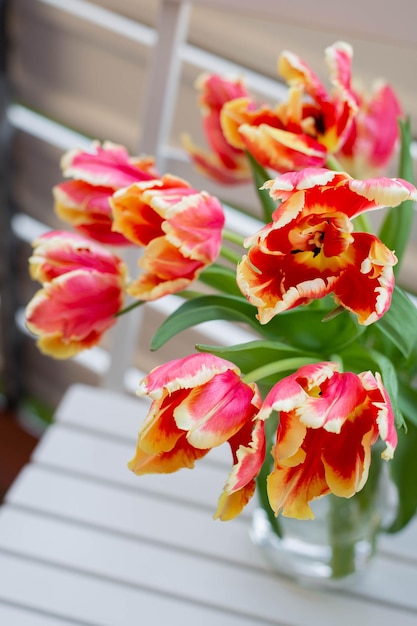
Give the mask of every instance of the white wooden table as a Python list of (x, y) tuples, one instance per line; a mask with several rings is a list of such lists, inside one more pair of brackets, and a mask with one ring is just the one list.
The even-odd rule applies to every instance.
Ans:
[(302, 588), (271, 573), (248, 537), (249, 511), (233, 522), (223, 523), (211, 519), (226, 476), (223, 456), (210, 455), (192, 471), (184, 470), (174, 475), (136, 477), (125, 467), (134, 452), (137, 429), (147, 409), (146, 401), (78, 385), (69, 389), (57, 412), (56, 421), (45, 433), (32, 458), (14, 483), (0, 512), (0, 626), (131, 626), (135, 625), (158, 626), (168, 623), (174, 626), (260, 626), (273, 624), (283, 626), (417, 626), (417, 523), (394, 538), (384, 538), (380, 551), (364, 582), (348, 591), (325, 592)]

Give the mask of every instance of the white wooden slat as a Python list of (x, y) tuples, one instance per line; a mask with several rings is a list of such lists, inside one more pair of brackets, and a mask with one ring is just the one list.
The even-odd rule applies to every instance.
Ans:
[(160, 171), (164, 171), (162, 148), (168, 140), (175, 108), (173, 104), (176, 100), (179, 86), (181, 66), (179, 54), (179, 49), (185, 40), (187, 33), (190, 9), (191, 5), (183, 2), (175, 2), (171, 0), (161, 0), (160, 13), (157, 28), (158, 38), (154, 50), (147, 88), (145, 90), (145, 103), (143, 117), (145, 121), (141, 139), (141, 150), (146, 153), (155, 155), (157, 167)]
[[(403, 626), (412, 626), (417, 616), (412, 580), (416, 568), (390, 563), (391, 591), (399, 604), (414, 609), (408, 612), (378, 602), (370, 603), (342, 594), (328, 594), (299, 587), (276, 577), (208, 560), (202, 562), (200, 557), (114, 536), (53, 519), (36, 516), (7, 507), (0, 514), (0, 546), (11, 552), (104, 578), (118, 583), (150, 589), (155, 593), (177, 597), (192, 603), (200, 603), (221, 610), (251, 617), (260, 623), (264, 620), (275, 620), (279, 616), (279, 623), (302, 626), (320, 606), (320, 624), (334, 626), (335, 615), (340, 626), (350, 626), (354, 623), (390, 625), (394, 622)], [(380, 585), (388, 572), (378, 562), (377, 581)]]
[[(55, 614), (63, 619), (62, 626), (66, 626), (70, 619), (73, 626), (122, 626), (135, 623), (145, 623), (149, 626), (160, 626), (167, 623), (177, 626), (187, 626), (193, 624), (204, 626), (252, 626), (262, 626), (259, 622), (226, 614), (220, 614), (215, 610), (182, 601), (178, 599), (150, 592), (146, 589), (117, 584), (107, 580), (89, 576), (77, 571), (70, 571), (43, 563), (35, 562), (0, 552), (0, 597), (16, 604), (24, 603), (28, 611), (46, 612), (45, 620), (38, 626), (55, 626), (54, 622), (49, 624), (47, 614)], [(16, 623), (16, 626), (32, 626), (30, 620)], [(10, 625), (6, 622), (0, 622), (6, 626)], [(61, 626), (59, 620), (56, 626)], [(35, 621), (33, 626), (38, 625)]]
[[(213, 520), (206, 510), (187, 507), (180, 503), (139, 490), (136, 494), (111, 485), (100, 484), (78, 476), (56, 473), (52, 469), (31, 464), (25, 467), (8, 496), (8, 504), (22, 507), (103, 528), (119, 533), (145, 538), (155, 541), (165, 541), (167, 525), (166, 520), (170, 520), (170, 528), (175, 538), (176, 545), (197, 552), (208, 552), (214, 556), (243, 564), (248, 567), (266, 568), (264, 561), (248, 540), (249, 528), (247, 515), (224, 524)], [(379, 542), (379, 550), (381, 554), (414, 562), (417, 568), (417, 523), (411, 523), (403, 532), (391, 537), (381, 536)]]
[(153, 28), (144, 25), (129, 19), (112, 11), (109, 11), (93, 3), (83, 0), (72, 0), (68, 3), (61, 0), (36, 0), (39, 2), (65, 12), (82, 20), (110, 31), (116, 33), (137, 43), (153, 46), (156, 40), (156, 34)]
[[(147, 398), (131, 396), (104, 389), (98, 390), (90, 385), (74, 384), (68, 389), (59, 405), (55, 414), (55, 421), (61, 423), (92, 430), (110, 436), (123, 437), (136, 443), (137, 433), (147, 413), (150, 403)], [(219, 462), (226, 466), (230, 466), (231, 460), (229, 447), (225, 445), (210, 451), (209, 460)], [(139, 379), (139, 375), (136, 381), (136, 389)]]
[[(36, 613), (32, 611), (11, 605), (3, 604), (0, 599), (0, 624), (7, 626), (74, 626), (74, 622), (61, 619), (43, 614)], [(0, 570), (1, 568), (1, 555), (0, 557)]]
[[(100, 484), (73, 475), (57, 474), (47, 468), (30, 465), (23, 470), (8, 498), (8, 505), (22, 507), (131, 536), (162, 543), (167, 541), (167, 520), (169, 520), (170, 538), (180, 548), (241, 564), (246, 567), (266, 569), (267, 565), (258, 551), (248, 539), (249, 533), (248, 521), (245, 517), (226, 523), (215, 522), (205, 510), (188, 507), (176, 502), (144, 492), (132, 493), (113, 486)], [(380, 537), (380, 553), (398, 559), (404, 559), (417, 565), (417, 523), (411, 523), (405, 532), (393, 537)]]
[[(156, 165), (159, 171), (164, 171), (163, 148), (168, 140), (175, 108), (172, 104), (176, 101), (179, 84), (181, 63), (178, 51), (186, 37), (190, 7), (187, 3), (162, 0), (157, 28), (157, 40), (154, 47), (148, 81), (142, 92), (145, 94), (140, 152), (154, 155)], [(109, 368), (101, 386), (120, 391), (124, 390), (124, 373), (131, 364), (143, 320), (143, 309), (137, 309), (126, 319), (121, 320), (114, 332), (113, 341), (115, 346)], [(125, 260), (131, 271), (136, 267), (137, 255), (136, 251), (127, 251)]]
[(225, 523), (213, 520), (209, 512), (197, 507), (193, 507), (146, 492), (133, 493), (114, 486), (102, 484), (72, 475), (57, 473), (50, 469), (30, 464), (23, 470), (8, 497), (8, 504), (15, 507), (22, 507), (45, 514), (108, 530), (115, 533), (163, 544), (168, 542), (174, 543), (177, 548), (232, 562), (253, 569), (268, 569), (260, 553), (249, 540), (249, 528), (248, 519), (242, 518)]
[(139, 424), (146, 416), (150, 402), (146, 399), (122, 394), (106, 389), (98, 389), (87, 385), (75, 384), (68, 389), (56, 411), (54, 417), (55, 421), (93, 429), (109, 435), (116, 435), (131, 440), (135, 440)]
[(382, 535), (380, 539), (380, 551), (385, 554), (398, 558), (398, 557), (412, 561), (417, 565), (417, 519), (413, 519), (402, 531), (393, 535)]
[(227, 475), (221, 465), (202, 460), (198, 462), (193, 470), (186, 469), (168, 476), (158, 475), (135, 476), (127, 467), (127, 462), (133, 456), (134, 446), (125, 442), (98, 436), (93, 433), (78, 431), (56, 424), (50, 426), (42, 438), (33, 455), (34, 462), (89, 477), (100, 481), (104, 481), (132, 489), (144, 490), (170, 498), (177, 498), (205, 508), (209, 515), (215, 511), (218, 498), (223, 488)]

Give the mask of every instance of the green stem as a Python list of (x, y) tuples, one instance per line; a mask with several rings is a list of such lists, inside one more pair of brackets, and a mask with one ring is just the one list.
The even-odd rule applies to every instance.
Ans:
[(267, 478), (272, 469), (273, 462), (273, 458), (269, 451), (273, 442), (277, 428), (277, 416), (275, 414), (266, 421), (265, 428), (267, 455), (260, 472), (256, 480), (257, 484), (257, 494), (260, 504), (266, 515), (272, 530), (278, 537), (282, 538), (283, 534), (281, 526), (271, 507), (268, 496), (267, 489)]
[(362, 490), (350, 498), (337, 497), (331, 493), (328, 497), (329, 507), (328, 524), (329, 536), (332, 553), (330, 565), (332, 569), (332, 578), (340, 578), (356, 572), (356, 546), (360, 537), (371, 543), (371, 551), (375, 549), (377, 535), (381, 528), (381, 511), (382, 503), (379, 502), (381, 473), (382, 468), (381, 451), (382, 446), (378, 442), (372, 451), (372, 458), (368, 480)]
[(328, 518), (331, 555), (330, 565), (332, 570), (332, 578), (341, 578), (346, 576), (355, 572), (355, 529), (358, 521), (353, 504), (350, 499), (342, 498), (331, 494), (328, 496), (329, 506), (329, 513)]
[(179, 292), (175, 295), (179, 296), (187, 300), (190, 300), (194, 298), (200, 297), (207, 294), (202, 292), (194, 290), (184, 290), (180, 292)]
[(296, 370), (302, 366), (317, 362), (320, 362), (320, 359), (309, 356), (303, 357), (295, 357), (284, 359), (270, 363), (268, 363), (245, 374), (241, 379), (245, 382), (255, 382), (274, 374), (286, 371)]
[(343, 168), (335, 156), (329, 154), (327, 157), (326, 161), (326, 165), (328, 169), (330, 169), (334, 171), (341, 172), (345, 170)]
[(224, 246), (222, 246), (220, 251), (220, 255), (224, 258), (236, 265), (241, 261), (242, 257), (242, 255), (240, 255), (235, 252), (229, 248)]
[[(113, 316), (117, 317), (121, 316), (142, 305), (146, 304), (147, 300), (139, 300), (134, 302), (118, 312)], [(205, 295), (203, 292), (196, 291), (190, 290), (184, 290), (176, 294), (176, 295), (180, 296), (188, 300)]]
[(140, 306), (146, 303), (146, 301), (138, 300), (129, 305), (114, 315), (114, 317), (118, 317), (123, 315)]
[(259, 199), (263, 213), (265, 223), (269, 223), (272, 219), (272, 215), (276, 208), (276, 202), (271, 197), (268, 190), (262, 188), (264, 183), (272, 177), (266, 169), (261, 166), (249, 151), (246, 152), (252, 174), (252, 178), (256, 193)]
[(244, 239), (242, 236), (235, 232), (228, 229), (224, 228), (222, 232), (223, 239), (224, 239), (239, 246), (244, 247)]
[(353, 220), (355, 226), (355, 230), (361, 232), (368, 232), (368, 233), (372, 232), (372, 229), (370, 225), (367, 215), (363, 214), (359, 214), (361, 215), (356, 216)]

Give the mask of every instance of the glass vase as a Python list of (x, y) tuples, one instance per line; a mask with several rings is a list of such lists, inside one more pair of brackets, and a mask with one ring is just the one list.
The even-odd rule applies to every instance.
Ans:
[(355, 584), (368, 567), (376, 550), (378, 536), (383, 526), (389, 523), (389, 519), (394, 507), (395, 494), (386, 473), (382, 471), (377, 480), (349, 499), (329, 495), (310, 503), (315, 515), (315, 520), (301, 520), (280, 516), (278, 520), (279, 529), (274, 529), (270, 512), (261, 507), (254, 510), (250, 532), (251, 539), (261, 550), (272, 569), (278, 573), (308, 586), (341, 587)]

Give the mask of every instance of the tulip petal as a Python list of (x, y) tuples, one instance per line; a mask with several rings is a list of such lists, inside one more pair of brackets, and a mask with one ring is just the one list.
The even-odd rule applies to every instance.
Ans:
[(206, 151), (200, 149), (195, 146), (188, 135), (183, 135), (183, 145), (191, 157), (197, 169), (206, 175), (223, 184), (233, 184), (250, 180), (250, 169), (245, 155), (241, 149), (234, 146), (228, 141), (222, 130), (220, 117), (223, 108), (228, 102), (247, 96), (247, 92), (241, 80), (231, 81), (215, 74), (209, 74), (205, 73), (199, 77), (196, 85), (199, 90), (199, 102), (203, 118), (203, 131), (210, 150)]
[(231, 493), (224, 491), (219, 498), (216, 511), (213, 517), (222, 521), (228, 521), (237, 517), (248, 503), (254, 494), (256, 489), (256, 481), (252, 481), (241, 489)]
[[(131, 185), (125, 189), (121, 189), (114, 193), (110, 201), (113, 212), (113, 230), (123, 234), (127, 239), (140, 246), (147, 246), (154, 238), (164, 235), (161, 226), (164, 218), (156, 212), (144, 198), (144, 193), (150, 190), (171, 188), (174, 184), (177, 187), (181, 184), (179, 180), (166, 176), (161, 179), (150, 183), (144, 182)], [(189, 188), (187, 184), (183, 183), (185, 188)]]
[(151, 405), (147, 416), (141, 426), (138, 436), (138, 444), (143, 452), (149, 455), (158, 454), (174, 449), (178, 441), (183, 435), (183, 431), (176, 426), (173, 415), (176, 407), (184, 397), (186, 393), (183, 389), (170, 394), (165, 394), (161, 399), (153, 401)]
[(371, 448), (380, 436), (387, 446), (382, 455), (386, 460), (391, 457), (397, 442), (393, 413), (387, 392), (378, 373), (374, 378), (371, 372), (364, 372), (358, 375), (349, 372), (338, 373), (336, 363), (326, 362), (302, 367), (293, 374), (278, 382), (267, 395), (258, 416), (261, 420), (268, 418), (272, 410), (279, 411), (279, 420), (276, 438), (272, 451), (274, 467), (267, 481), (268, 495), (273, 512), (301, 519), (310, 519), (314, 517), (309, 502), (331, 492), (337, 496), (349, 498), (361, 489), (367, 480), (371, 458)]
[(186, 468), (192, 469), (196, 461), (204, 457), (210, 451), (195, 448), (188, 444), (184, 432), (172, 450), (153, 455), (148, 455), (138, 445), (135, 455), (128, 464), (129, 469), (138, 475), (153, 473), (162, 473), (166, 474), (175, 472), (181, 469)]
[(103, 333), (116, 322), (115, 314), (120, 310), (122, 303), (122, 294), (120, 282), (117, 276), (91, 271), (75, 270), (57, 277), (38, 291), (26, 307), (26, 323), (29, 330), (40, 337), (38, 344), (41, 351), (56, 358), (67, 358), (98, 343)]
[(237, 184), (250, 181), (251, 179), (249, 166), (246, 157), (243, 153), (236, 156), (228, 168), (224, 166), (224, 157), (220, 158), (218, 155), (201, 149), (196, 146), (188, 135), (184, 134), (182, 137), (182, 143), (184, 148), (188, 153), (197, 171), (206, 176), (221, 184), (228, 185)]
[(112, 222), (111, 209), (109, 201), (113, 190), (107, 187), (94, 186), (79, 180), (75, 180), (62, 183), (53, 187), (54, 205), (55, 212), (60, 219), (70, 224), (80, 232), (99, 242), (111, 245), (126, 245), (130, 243), (123, 235), (112, 231)]
[(281, 511), (284, 516), (292, 517), (298, 519), (314, 519), (314, 514), (308, 503), (313, 500), (331, 492), (325, 480), (324, 467), (318, 454), (317, 457), (311, 459), (307, 470), (304, 465), (292, 467), (280, 467), (273, 470), (267, 479), (267, 486), (268, 498), (272, 509), (277, 516)]
[(255, 492), (256, 484), (255, 479), (261, 470), (265, 457), (265, 440), (264, 425), (262, 421), (257, 420), (252, 424), (249, 420), (238, 433), (229, 440), (234, 460), (234, 464), (225, 486), (224, 490), (219, 499), (217, 508), (214, 518), (224, 521), (232, 519), (240, 514)]
[(241, 381), (240, 376), (231, 369), (215, 376), (201, 387), (194, 387), (187, 396), (176, 408), (174, 412), (175, 422), (179, 428), (188, 431), (187, 439), (196, 448), (213, 448), (226, 442), (242, 428), (244, 424), (250, 420), (254, 412), (252, 401), (254, 390), (249, 386)]
[[(349, 498), (362, 489), (367, 480), (371, 459), (371, 447), (377, 439), (377, 432), (373, 419), (362, 411), (361, 418), (353, 421), (347, 421), (343, 429), (342, 435), (329, 439), (328, 443), (322, 453), (322, 459), (325, 471), (326, 481), (330, 489), (336, 496)], [(343, 463), (339, 462), (343, 456)]]
[(239, 127), (239, 131), (243, 144), (259, 163), (266, 167), (279, 172), (285, 172), (306, 167), (320, 167), (324, 165), (327, 154), (326, 148), (309, 136), (299, 133), (293, 133), (266, 125), (252, 126), (245, 124)]
[(340, 277), (334, 290), (335, 300), (347, 309), (355, 313), (358, 317), (358, 323), (365, 325), (369, 325), (381, 318), (388, 309), (391, 303), (394, 281), (393, 267), (397, 262), (396, 256), (374, 236), (367, 233), (356, 233), (354, 237), (354, 243), (351, 248), (351, 252), (355, 254), (355, 260)]
[(76, 270), (94, 270), (100, 273), (118, 275), (123, 278), (126, 271), (121, 259), (99, 244), (78, 234), (61, 231), (49, 231), (35, 240), (33, 244), (34, 249), (29, 261), (29, 270), (32, 278), (41, 282), (48, 282), (61, 275)]
[(154, 160), (146, 156), (142, 159), (129, 157), (127, 150), (122, 146), (106, 141), (102, 146), (98, 141), (92, 143), (92, 148), (90, 152), (77, 149), (71, 150), (62, 157), (61, 166), (65, 177), (72, 177), (96, 185), (106, 186), (115, 189), (125, 187), (139, 180), (149, 180), (159, 177), (154, 167)]
[(389, 396), (383, 384), (381, 376), (378, 372), (373, 376), (371, 372), (365, 372), (359, 375), (363, 384), (369, 395), (372, 403), (372, 407), (375, 413), (375, 417), (381, 439), (385, 442), (386, 448), (381, 455), (384, 460), (389, 460), (393, 457), (398, 441), (398, 436), (396, 431), (394, 414)]
[(385, 206), (392, 207), (396, 206), (407, 200), (417, 201), (417, 189), (409, 182), (399, 178), (374, 178), (376, 179), (360, 180), (352, 179), (349, 184), (349, 188), (357, 194), (377, 204), (381, 207)]
[(167, 236), (167, 240), (178, 248), (185, 257), (201, 260), (205, 263), (211, 263), (216, 259), (219, 252), (221, 241), (221, 233), (225, 220), (223, 209), (219, 201), (205, 192), (184, 197), (182, 201), (176, 204), (175, 209), (167, 210), (166, 214), (167, 218), (162, 227)]
[(193, 354), (183, 358), (172, 360), (153, 369), (148, 375), (144, 377), (140, 383), (136, 394), (139, 396), (147, 395), (153, 399), (161, 398), (165, 390), (170, 393), (180, 389), (190, 389), (194, 387), (203, 385), (212, 379), (216, 375), (231, 370), (239, 374), (240, 372), (239, 368), (231, 362), (213, 355), (208, 354)]

